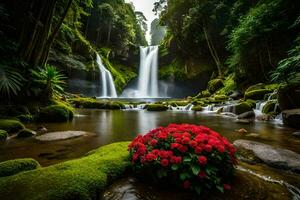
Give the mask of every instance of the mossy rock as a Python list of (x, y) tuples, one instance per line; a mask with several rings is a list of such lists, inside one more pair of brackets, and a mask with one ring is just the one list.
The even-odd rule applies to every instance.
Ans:
[(20, 131), (19, 131), (17, 135), (18, 138), (22, 138), (31, 137), (37, 134), (36, 133), (36, 132), (32, 130), (28, 129), (24, 129)]
[(160, 104), (148, 104), (146, 108), (148, 111), (164, 111), (168, 110), (168, 106), (167, 106)]
[(215, 100), (220, 101), (227, 101), (229, 99), (228, 96), (224, 95), (215, 95), (214, 98)]
[(24, 159), (19, 159), (0, 162), (0, 177), (4, 177), (14, 175), (19, 173), (22, 172), (36, 169), (40, 167), (40, 164), (35, 160), (30, 158), (26, 158)]
[(263, 83), (258, 83), (258, 84), (250, 86), (250, 88), (249, 86), (245, 92), (246, 93), (256, 90), (266, 89), (265, 88), (265, 84)]
[(0, 141), (6, 140), (8, 136), (8, 133), (4, 130), (0, 130)]
[(245, 99), (259, 100), (263, 100), (266, 94), (267, 94), (272, 92), (272, 90), (266, 89), (260, 89), (258, 90), (253, 90), (249, 92), (246, 92), (245, 95)]
[(208, 82), (208, 90), (210, 93), (214, 93), (215, 92), (223, 87), (224, 87), (223, 80), (221, 79), (214, 79)]
[(257, 101), (256, 100), (248, 99), (246, 101), (247, 105), (248, 104), (252, 107), (250, 108), (255, 108), (256, 107), (256, 103)]
[(199, 105), (195, 106), (193, 106), (192, 110), (197, 112), (198, 111), (203, 111), (203, 107)]
[(288, 110), (293, 109), (300, 108), (300, 83), (294, 83), (292, 84), (280, 87), (278, 90), (278, 100), (279, 106), (281, 110)]
[(201, 91), (197, 96), (196, 94), (195, 98), (204, 98), (212, 96), (211, 95), (211, 93), (207, 90), (203, 90), (205, 91)]
[[(276, 104), (277, 104), (277, 101), (268, 101), (264, 106), (262, 109), (262, 113), (268, 114), (272, 112), (274, 112)], [(277, 112), (276, 110), (275, 112)]]
[(30, 114), (23, 114), (25, 115), (20, 115), (16, 117), (17, 119), (24, 123), (29, 123), (34, 121), (34, 116)]
[(232, 109), (233, 111), (236, 115), (241, 115), (239, 114), (245, 113), (251, 111), (252, 111), (252, 107), (251, 104), (250, 104), (246, 102), (241, 102), (243, 103), (240, 103), (232, 106), (235, 108)]
[(123, 175), (126, 170), (130, 167), (131, 163), (129, 157), (128, 146), (129, 142), (120, 142), (104, 146), (87, 154), (86, 156), (79, 159), (69, 161), (47, 167), (29, 171), (25, 173), (21, 173), (11, 176), (0, 178), (0, 192), (2, 200), (36, 200), (40, 199), (57, 200), (82, 200), (99, 199), (99, 195), (109, 183)]
[(173, 106), (173, 107), (182, 106), (186, 106), (191, 102), (187, 101), (170, 101), (172, 102), (168, 102), (167, 104)]
[(108, 109), (115, 110), (124, 109), (125, 107), (124, 103), (116, 101), (100, 101), (96, 99), (90, 98), (73, 98), (75, 99), (70, 99), (70, 102), (77, 108), (95, 109)]
[(65, 122), (71, 120), (72, 120), (74, 114), (73, 111), (64, 106), (58, 105), (54, 105), (42, 108), (37, 117), (37, 120), (40, 122)]
[(0, 129), (7, 131), (9, 133), (15, 133), (25, 128), (23, 124), (19, 121), (10, 119), (0, 119)]

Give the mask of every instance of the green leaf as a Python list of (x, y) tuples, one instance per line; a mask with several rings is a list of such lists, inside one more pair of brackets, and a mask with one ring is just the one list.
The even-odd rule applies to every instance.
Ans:
[(200, 166), (196, 165), (195, 165), (193, 166), (192, 167), (192, 171), (194, 175), (198, 175), (201, 169), (200, 170)]
[(224, 188), (221, 186), (216, 185), (218, 186), (216, 186), (217, 188), (220, 192), (224, 193)]
[(177, 165), (172, 165), (171, 168), (174, 172), (175, 171), (179, 169), (179, 166)]

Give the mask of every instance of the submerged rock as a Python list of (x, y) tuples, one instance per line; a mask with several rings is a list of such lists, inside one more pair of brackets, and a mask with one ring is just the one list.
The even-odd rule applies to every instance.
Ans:
[(242, 124), (249, 124), (253, 122), (253, 120), (249, 119), (238, 119), (234, 122)]
[(237, 140), (233, 143), (237, 148), (238, 152), (244, 161), (249, 162), (262, 162), (270, 166), (281, 169), (288, 170), (295, 172), (300, 173), (300, 154), (298, 154), (292, 151), (285, 149), (276, 148), (269, 145), (253, 141), (245, 140)]
[(294, 132), (292, 135), (295, 137), (299, 137), (300, 139), (300, 131), (296, 131), (298, 132)]
[(240, 91), (234, 91), (229, 97), (234, 100), (237, 100), (243, 98), (244, 94)]
[(239, 115), (238, 114), (238, 119), (246, 119), (255, 117), (255, 115), (254, 111), (249, 111), (244, 113), (243, 113)]
[(246, 137), (259, 138), (261, 136), (259, 134), (255, 133), (249, 133), (251, 134), (247, 134)]
[(37, 140), (42, 141), (49, 141), (64, 140), (74, 138), (80, 137), (85, 135), (89, 134), (88, 132), (80, 131), (63, 131), (59, 132), (53, 132), (47, 133), (43, 135), (39, 136), (36, 137)]
[(242, 128), (237, 130), (236, 131), (236, 132), (241, 133), (247, 133), (248, 131), (246, 129)]
[(31, 137), (37, 134), (36, 133), (36, 132), (32, 130), (28, 129), (24, 129), (20, 131), (19, 131), (17, 135), (18, 138), (22, 138)]
[(300, 109), (294, 109), (290, 110), (285, 110), (282, 112), (283, 122), (285, 125), (295, 128), (300, 128)]

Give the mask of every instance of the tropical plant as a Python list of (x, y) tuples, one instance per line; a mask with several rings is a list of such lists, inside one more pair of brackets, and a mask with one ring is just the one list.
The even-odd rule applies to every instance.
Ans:
[(46, 97), (49, 99), (53, 97), (54, 96), (59, 96), (64, 91), (63, 87), (65, 84), (64, 78), (65, 79), (67, 78), (59, 71), (53, 66), (49, 65), (47, 65), (43, 68), (39, 68), (38, 70), (31, 70), (33, 78), (34, 78), (34, 82), (38, 83), (42, 88), (45, 93)]
[(0, 69), (0, 94), (9, 99), (9, 101), (12, 96), (17, 96), (18, 94), (21, 90), (22, 85), (25, 80), (22, 75), (13, 68), (12, 67), (2, 66), (1, 64)]
[(188, 124), (171, 124), (166, 127), (160, 127), (151, 131), (143, 136), (137, 136), (129, 146), (130, 154), (134, 169), (139, 171), (148, 170), (156, 174), (158, 178), (165, 178), (170, 179), (175, 183), (182, 186), (183, 188), (195, 191), (199, 194), (203, 191), (217, 189), (222, 192), (226, 189), (230, 189), (231, 186), (228, 184), (231, 180), (236, 162), (235, 153), (235, 149), (231, 143), (225, 138), (220, 135), (216, 132), (206, 127)]

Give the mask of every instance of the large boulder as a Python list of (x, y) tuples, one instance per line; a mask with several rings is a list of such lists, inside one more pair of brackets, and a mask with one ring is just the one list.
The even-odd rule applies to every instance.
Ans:
[(288, 110), (293, 109), (300, 108), (300, 84), (292, 84), (294, 85), (289, 85), (278, 89), (278, 100), (279, 106), (281, 110)]
[(237, 115), (241, 115), (240, 114), (252, 111), (253, 109), (251, 104), (247, 102), (242, 102), (234, 105), (228, 106), (227, 105), (226, 110), (229, 112), (231, 112)]
[(38, 115), (37, 120), (40, 122), (65, 122), (71, 120), (72, 120), (74, 114), (73, 111), (65, 106), (57, 105), (51, 105), (53, 106), (49, 106), (42, 109), (41, 110)]
[(278, 107), (276, 107), (277, 101), (275, 100), (271, 100), (273, 101), (269, 101), (263, 106), (262, 110), (263, 111), (261, 112), (266, 114), (274, 112), (274, 113), (278, 113), (279, 111)]
[(23, 124), (19, 121), (10, 119), (0, 119), (0, 129), (7, 131), (9, 133), (15, 133), (25, 128)]
[(245, 92), (245, 97), (243, 98), (247, 99), (258, 100), (262, 100), (264, 99), (266, 94), (268, 94), (272, 92), (272, 90), (268, 89), (259, 89), (257, 90), (252, 90), (248, 92)]
[(150, 104), (146, 106), (147, 111), (164, 111), (168, 110), (168, 106), (160, 104)]
[(300, 128), (300, 108), (298, 109), (286, 110), (282, 111), (282, 113), (283, 123), (288, 126), (295, 128)]
[(224, 87), (223, 80), (221, 79), (212, 79), (214, 80), (210, 80), (208, 83), (208, 90), (210, 93), (214, 93), (215, 92), (221, 88)]
[(10, 176), (21, 172), (32, 170), (36, 169), (40, 167), (40, 164), (35, 160), (30, 158), (27, 158), (23, 159), (19, 159), (0, 162), (0, 177)]
[(300, 154), (298, 154), (292, 151), (284, 149), (276, 148), (269, 145), (253, 141), (245, 140), (237, 140), (235, 141), (234, 142), (234, 146), (235, 145), (239, 154), (240, 158), (244, 161), (252, 163), (255, 162), (262, 162), (270, 166), (281, 169), (288, 170), (298, 173), (300, 173)]

